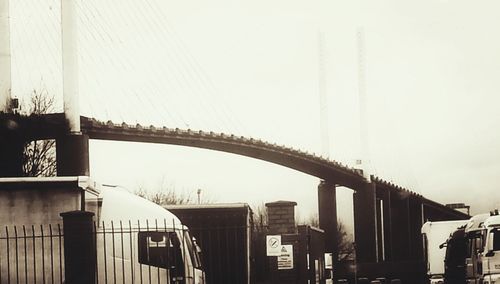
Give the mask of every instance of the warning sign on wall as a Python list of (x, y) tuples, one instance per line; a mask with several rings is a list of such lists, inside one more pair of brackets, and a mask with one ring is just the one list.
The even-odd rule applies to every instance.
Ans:
[(280, 256), (281, 254), (280, 250), (281, 248), (281, 235), (267, 235), (266, 238), (266, 252), (267, 256)]
[(293, 269), (294, 264), (293, 263), (293, 245), (281, 245), (281, 247), (280, 251), (281, 255), (277, 257), (277, 261), (278, 269), (279, 270)]

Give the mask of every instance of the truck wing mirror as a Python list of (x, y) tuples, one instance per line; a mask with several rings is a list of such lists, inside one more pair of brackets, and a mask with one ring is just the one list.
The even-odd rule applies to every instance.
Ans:
[(491, 257), (495, 255), (493, 254), (495, 254), (493, 250), (488, 251), (485, 255), (485, 257)]

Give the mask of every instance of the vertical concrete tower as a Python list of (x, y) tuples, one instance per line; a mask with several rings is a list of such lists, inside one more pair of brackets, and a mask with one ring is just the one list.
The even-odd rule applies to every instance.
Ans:
[(78, 65), (77, 24), (76, 5), (75, 0), (61, 0), (62, 45), (63, 93), (64, 112), (67, 120), (68, 120), (71, 133), (76, 134), (80, 133), (79, 97), (78, 78)]
[(9, 0), (0, 0), (0, 112), (6, 112), (9, 110), (11, 87), (11, 59), (10, 36), (10, 21), (9, 4)]
[(56, 142), (57, 172), (58, 176), (72, 176), (76, 175), (89, 176), (89, 168), (88, 136), (82, 134), (80, 126), (79, 92), (78, 83), (78, 47), (77, 43), (78, 37), (77, 16), (77, 12), (75, 0), (61, 0), (62, 45), (63, 81), (63, 99), (65, 116), (69, 126), (70, 133), (63, 137), (58, 138)]

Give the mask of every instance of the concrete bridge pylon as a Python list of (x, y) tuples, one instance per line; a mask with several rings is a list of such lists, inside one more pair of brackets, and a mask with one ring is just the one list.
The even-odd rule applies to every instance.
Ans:
[(338, 261), (338, 241), (337, 228), (338, 224), (337, 217), (336, 192), (336, 185), (327, 181), (322, 180), (318, 187), (318, 210), (319, 224), (320, 228), (324, 230), (325, 234), (325, 252), (332, 253), (334, 261)]

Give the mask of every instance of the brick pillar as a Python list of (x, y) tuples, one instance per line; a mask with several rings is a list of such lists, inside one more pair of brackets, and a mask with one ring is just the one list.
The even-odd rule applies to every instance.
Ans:
[(94, 213), (83, 211), (72, 211), (59, 214), (63, 219), (64, 245), (65, 283), (88, 284), (95, 283), (96, 275), (96, 270), (97, 256), (93, 222)]
[(56, 142), (57, 174), (59, 176), (90, 176), (89, 167), (89, 139), (87, 135), (80, 134), (72, 135), (67, 135), (57, 139)]
[(297, 204), (296, 202), (286, 201), (275, 201), (277, 202), (266, 203), (267, 212), (268, 216), (268, 225), (269, 233), (274, 234), (293, 234), (297, 233), (294, 214), (294, 208)]

